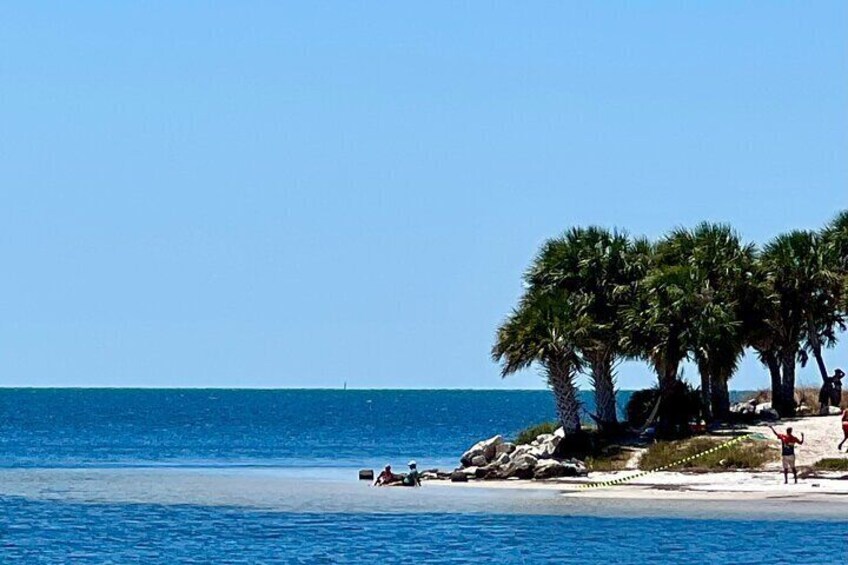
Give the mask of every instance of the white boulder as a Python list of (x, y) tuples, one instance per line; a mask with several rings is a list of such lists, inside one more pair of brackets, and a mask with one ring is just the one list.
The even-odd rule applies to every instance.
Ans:
[(516, 445), (512, 443), (506, 442), (496, 446), (496, 455), (503, 454), (509, 454), (513, 453), (516, 449)]
[(560, 461), (552, 459), (547, 459), (538, 462), (534, 469), (534, 478), (539, 479), (567, 476), (575, 476), (577, 473), (574, 466), (566, 464)]
[(541, 434), (537, 436), (535, 441), (539, 445), (541, 445), (549, 441), (551, 441), (549, 440), (555, 436), (552, 434)]
[(486, 457), (483, 454), (472, 457), (471, 461), (471, 465), (479, 467), (487, 465), (488, 461)]
[(533, 470), (538, 462), (536, 458), (528, 454), (523, 454), (517, 458), (513, 458), (508, 464), (501, 468), (499, 475), (502, 478), (509, 478), (513, 477), (522, 478), (532, 478), (533, 474)]
[(489, 460), (495, 458), (497, 446), (504, 443), (503, 436), (497, 435), (493, 437), (479, 442), (475, 444), (463, 454), (460, 460), (463, 466), (468, 466), (472, 465), (472, 459), (478, 456), (482, 456)]
[(510, 462), (511, 458), (509, 454), (505, 453), (501, 453), (492, 461), (492, 465), (503, 466)]

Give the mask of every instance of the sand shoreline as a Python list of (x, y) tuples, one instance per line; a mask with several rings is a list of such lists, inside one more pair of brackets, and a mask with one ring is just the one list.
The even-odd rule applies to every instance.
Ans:
[(783, 483), (783, 474), (776, 471), (703, 473), (665, 472), (654, 473), (620, 484), (609, 486), (586, 487), (596, 483), (632, 475), (632, 471), (593, 473), (591, 477), (538, 480), (491, 480), (462, 483), (439, 482), (438, 484), (456, 488), (508, 489), (554, 491), (566, 497), (604, 499), (657, 500), (764, 500), (768, 499), (793, 500), (825, 500), (829, 502), (848, 503), (848, 480), (842, 479), (843, 473), (823, 473), (813, 477), (801, 478), (797, 484), (793, 483), (791, 475), (789, 485)]
[(768, 425), (764, 424), (740, 427), (722, 432), (716, 437), (727, 437), (731, 434), (759, 433), (766, 437), (775, 451), (775, 459), (762, 470), (753, 471), (687, 472), (654, 472), (617, 485), (586, 488), (587, 485), (633, 476), (641, 472), (635, 468), (617, 472), (593, 472), (587, 477), (538, 480), (474, 480), (464, 483), (438, 482), (461, 488), (469, 488), (555, 490), (567, 497), (578, 498), (646, 500), (650, 499), (677, 500), (825, 500), (829, 502), (848, 503), (848, 474), (840, 472), (815, 472), (810, 475), (812, 465), (824, 458), (848, 458), (848, 453), (838, 451), (837, 446), (842, 437), (840, 415), (803, 417), (783, 420), (774, 425), (779, 432), (790, 426), (796, 435), (804, 433), (805, 443), (797, 448), (798, 484), (794, 484), (790, 473), (789, 484), (785, 486), (779, 458), (779, 445)]

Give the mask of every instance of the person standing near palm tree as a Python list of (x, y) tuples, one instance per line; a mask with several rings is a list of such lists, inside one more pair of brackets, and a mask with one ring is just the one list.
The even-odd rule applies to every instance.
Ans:
[(823, 383), (820, 389), (819, 397), (820, 407), (820, 415), (827, 415), (829, 406), (839, 407), (841, 403), (842, 389), (842, 379), (846, 374), (838, 367), (832, 376), (823, 378)]
[(834, 377), (825, 377), (819, 391), (820, 415), (827, 415), (829, 412), (829, 407), (833, 397), (834, 381)]

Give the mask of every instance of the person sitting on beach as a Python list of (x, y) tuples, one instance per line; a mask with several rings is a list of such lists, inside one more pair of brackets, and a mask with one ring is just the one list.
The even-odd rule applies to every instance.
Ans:
[(383, 486), (396, 482), (401, 479), (391, 471), (391, 465), (386, 465), (384, 469), (380, 474), (375, 481), (374, 486)]
[(404, 475), (402, 481), (403, 486), (421, 486), (420, 474), (417, 469), (417, 465), (414, 460), (409, 462), (410, 473)]
[(781, 442), (782, 446), (782, 463), (785, 480), (785, 484), (788, 484), (788, 473), (791, 468), (793, 475), (794, 481), (797, 485), (797, 471), (795, 465), (795, 444), (802, 445), (804, 442), (804, 436), (803, 432), (800, 439), (793, 435), (791, 427), (787, 427), (785, 434), (780, 434), (775, 430), (773, 426), (768, 426)]
[(838, 450), (842, 450), (841, 449), (846, 440), (848, 440), (848, 408), (842, 411), (841, 422), (841, 426), (843, 433), (843, 439), (838, 445)]

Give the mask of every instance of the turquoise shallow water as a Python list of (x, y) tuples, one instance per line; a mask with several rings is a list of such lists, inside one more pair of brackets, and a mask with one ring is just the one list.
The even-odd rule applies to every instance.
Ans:
[(724, 503), (603, 501), (562, 497), (555, 492), (453, 488), (431, 484), (419, 489), (373, 489), (355, 479), (355, 468), (416, 458), (425, 466), (452, 466), (459, 451), (478, 438), (496, 432), (510, 434), (527, 425), (553, 416), (552, 402), (546, 392), (241, 391), (52, 391), (4, 390), (0, 400), (0, 562), (47, 563), (265, 563), (376, 563), (412, 560), (425, 562), (582, 563), (846, 563), (846, 527), (840, 506), (797, 503)]

